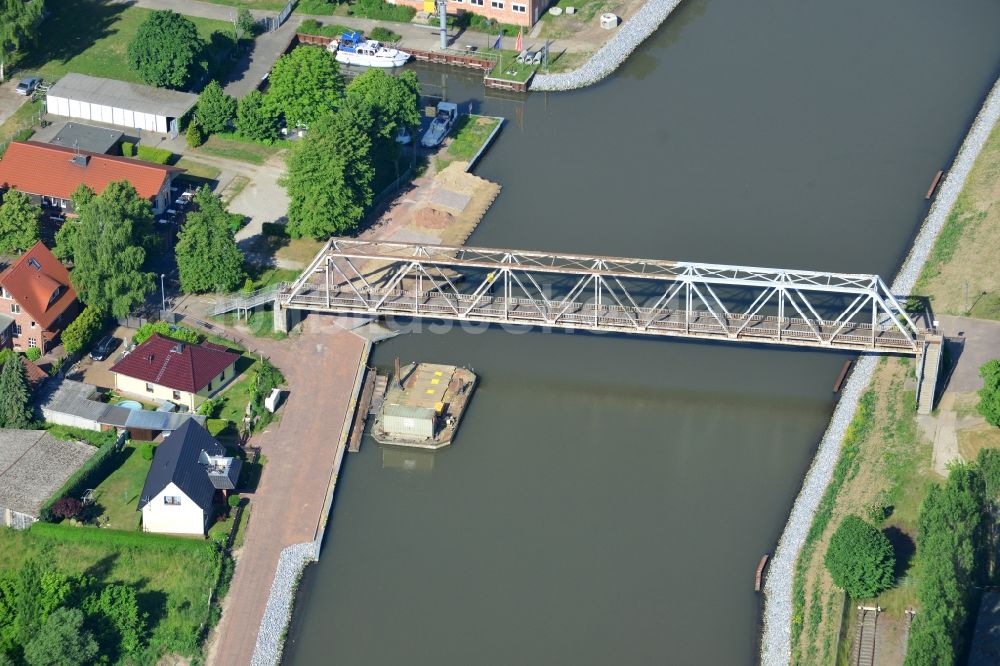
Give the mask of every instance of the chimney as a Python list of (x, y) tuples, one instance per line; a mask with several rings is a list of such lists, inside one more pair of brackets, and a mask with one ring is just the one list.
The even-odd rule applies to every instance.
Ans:
[(400, 370), (400, 359), (397, 355), (394, 361), (395, 377), (401, 390), (404, 388)]

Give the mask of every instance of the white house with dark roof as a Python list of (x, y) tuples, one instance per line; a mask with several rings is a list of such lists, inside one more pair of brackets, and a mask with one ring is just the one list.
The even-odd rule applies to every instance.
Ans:
[(160, 444), (157, 448), (141, 494), (138, 509), (142, 511), (143, 531), (176, 534), (204, 535), (212, 515), (212, 504), (217, 493), (224, 495), (236, 488), (242, 461), (227, 455), (226, 449), (215, 440), (202, 426), (192, 419), (187, 421)]

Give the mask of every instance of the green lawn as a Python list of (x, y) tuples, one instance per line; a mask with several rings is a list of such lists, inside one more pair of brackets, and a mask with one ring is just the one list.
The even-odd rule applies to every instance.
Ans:
[(532, 64), (523, 64), (516, 61), (518, 53), (513, 51), (503, 51), (500, 58), (489, 75), (492, 78), (502, 79), (519, 82), (525, 82), (529, 80), (539, 66)]
[(281, 145), (266, 145), (215, 136), (211, 136), (203, 145), (193, 150), (192, 152), (242, 161), (261, 166), (268, 159), (283, 149)]
[(156, 663), (163, 654), (176, 654), (200, 658), (201, 627), (209, 620), (209, 591), (213, 589), (219, 569), (221, 557), (215, 545), (205, 541), (102, 529), (89, 529), (60, 525), (37, 523), (25, 532), (0, 527), (0, 570), (13, 570), (32, 558), (70, 574), (93, 576), (98, 584), (120, 583), (136, 587), (140, 609), (149, 614), (149, 651), (142, 663)]
[(186, 173), (182, 175), (193, 180), (216, 180), (222, 172), (219, 168), (185, 157), (178, 160), (174, 166), (185, 169)]
[(474, 115), (462, 115), (458, 120), (454, 134), (454, 138), (449, 146), (448, 151), (451, 157), (460, 160), (470, 160), (479, 150), (500, 122), (498, 118), (487, 117)]
[(143, 443), (131, 443), (118, 453), (114, 454), (120, 461), (116, 469), (95, 488), (95, 509), (93, 514), (102, 526), (107, 520), (107, 526), (113, 529), (124, 530), (138, 530), (140, 514), (137, 509), (139, 499), (151, 462), (144, 459), (139, 449)]
[[(47, 3), (52, 14), (42, 23), (36, 47), (27, 53), (20, 64), (21, 69), (39, 72), (47, 81), (54, 81), (68, 72), (74, 72), (135, 82), (141, 82), (128, 66), (126, 55), (128, 44), (136, 33), (140, 24), (152, 10), (104, 0), (64, 0), (58, 3)], [(187, 16), (197, 27), (200, 36), (208, 42), (213, 32), (232, 33), (232, 25), (227, 22)], [(221, 62), (224, 54), (214, 51), (209, 55), (214, 62)]]

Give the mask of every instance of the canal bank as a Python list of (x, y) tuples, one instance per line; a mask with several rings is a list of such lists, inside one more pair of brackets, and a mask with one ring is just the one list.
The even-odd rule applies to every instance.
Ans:
[[(809, 534), (818, 508), (828, 489), (846, 434), (857, 412), (860, 398), (869, 387), (878, 362), (877, 357), (868, 356), (860, 359), (843, 389), (842, 395), (795, 503), (768, 572), (762, 643), (762, 662), (768, 666), (788, 663), (791, 657), (792, 617), (801, 615), (802, 609), (795, 606), (793, 595), (796, 563)], [(937, 194), (926, 219), (892, 285), (892, 293), (905, 296), (910, 295), (940, 233), (953, 209), (976, 160), (1000, 117), (1000, 79), (987, 96)]]
[[(426, 324), (421, 332), (379, 345), (372, 361), (386, 368), (394, 356), (471, 364), (484, 379), (456, 445), (433, 458), (433, 469), (393, 467), (369, 441), (344, 466), (322, 561), (306, 572), (289, 637), (288, 663), (312, 663), (333, 653), (353, 664), (578, 663), (751, 663), (758, 638), (751, 576), (762, 552), (772, 550), (834, 406), (830, 390), (845, 356), (650, 342), (608, 336), (462, 331)], [(449, 80), (449, 97), (475, 101), (485, 112), (510, 118), (505, 134), (477, 171), (505, 189), (470, 241), (474, 245), (543, 249), (892, 274), (925, 212), (922, 196), (932, 175), (953, 155), (989, 77), (997, 54), (976, 25), (998, 18), (993, 13), (960, 19), (930, 2), (911, 6), (900, 30), (901, 7), (781, 7), (781, 25), (740, 3), (710, 2), (682, 6), (683, 27), (671, 21), (606, 83), (585, 92), (515, 101), (482, 96), (480, 81)], [(849, 30), (865, 30), (861, 53), (845, 61), (842, 47)], [(948, 80), (948, 94), (928, 86), (927, 80)], [(841, 14), (864, 11), (863, 27)]]

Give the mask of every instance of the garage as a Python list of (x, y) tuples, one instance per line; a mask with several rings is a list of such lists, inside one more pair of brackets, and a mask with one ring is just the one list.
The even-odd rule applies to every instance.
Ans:
[(178, 130), (177, 120), (185, 115), (197, 103), (198, 95), (121, 81), (70, 73), (51, 86), (47, 94), (46, 107), (49, 114), (64, 116), (140, 130), (165, 134), (176, 134)]

